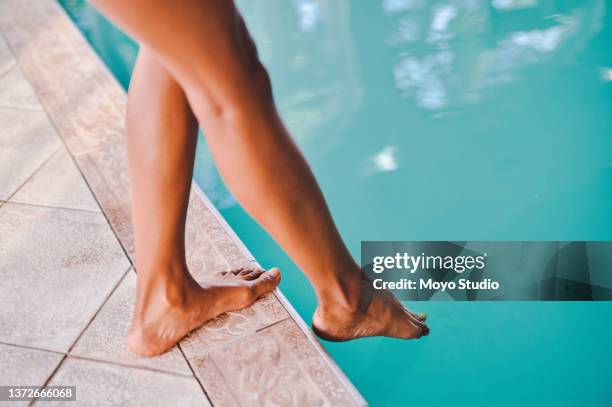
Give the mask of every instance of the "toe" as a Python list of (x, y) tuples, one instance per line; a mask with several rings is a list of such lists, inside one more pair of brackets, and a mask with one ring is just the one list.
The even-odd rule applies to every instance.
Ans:
[(265, 273), (265, 270), (261, 269), (251, 269), (253, 270), (248, 270), (250, 271), (242, 276), (242, 277), (247, 280), (254, 280), (258, 278), (264, 273)]
[(413, 325), (414, 325), (420, 329), (422, 336), (426, 336), (429, 335), (429, 328), (425, 323), (425, 322), (413, 314), (409, 314), (410, 319)]
[(237, 276), (241, 274), (244, 270), (243, 268), (240, 268), (232, 270), (231, 269), (230, 273), (235, 276)]
[(413, 315), (419, 320), (423, 322), (425, 322), (427, 319), (427, 314), (422, 312), (418, 312), (414, 313), (413, 311), (412, 315)]
[(396, 308), (395, 311), (396, 312), (394, 320), (395, 321), (390, 328), (396, 335), (390, 335), (392, 336), (396, 336), (407, 339), (417, 339), (423, 336), (427, 336), (429, 333), (429, 327), (419, 319), (412, 313), (401, 306), (401, 309)]
[(425, 328), (421, 325), (412, 321), (407, 321), (407, 322), (402, 330), (405, 338), (411, 338), (416, 339), (421, 338), (421, 337), (426, 335), (425, 330)]
[(272, 290), (279, 284), (281, 277), (280, 270), (277, 268), (273, 268), (269, 270), (261, 273), (256, 279), (252, 281), (254, 291), (257, 297), (258, 297)]

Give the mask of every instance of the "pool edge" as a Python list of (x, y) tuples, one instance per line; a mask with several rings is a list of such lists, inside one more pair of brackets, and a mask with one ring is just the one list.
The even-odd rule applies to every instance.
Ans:
[[(123, 121), (126, 104), (125, 92), (117, 80), (77, 29), (65, 10), (53, 0), (36, 0), (23, 5), (20, 1), (8, 0), (1, 5), (7, 12), (0, 16), (0, 29), (15, 52), (18, 63), (31, 84), (77, 166), (102, 209), (117, 238), (133, 263), (135, 258), (131, 224), (131, 210), (125, 146), (123, 139)], [(331, 405), (367, 405), (364, 399), (324, 349), (284, 295), (276, 289), (275, 297), (289, 316), (267, 315), (270, 311), (262, 306), (257, 315), (266, 321), (255, 321), (252, 331), (239, 333), (225, 342), (213, 343), (201, 353), (201, 341), (182, 342), (181, 347), (196, 376), (213, 402), (223, 404), (231, 399), (240, 399), (240, 394), (232, 393), (228, 386), (222, 390), (231, 394), (229, 399), (211, 393), (212, 385), (227, 380), (227, 374), (234, 374), (213, 361), (232, 343), (257, 337), (263, 341), (280, 341), (281, 353), (303, 373), (306, 367), (295, 354), (290, 342), (282, 342), (287, 334), (300, 347), (311, 347), (315, 351), (307, 354), (307, 363), (314, 363), (316, 370), (308, 373), (307, 385), (317, 385), (315, 392)], [(205, 256), (220, 256), (213, 259), (232, 265), (256, 260), (214, 207), (194, 181), (188, 223), (192, 238), (199, 243), (212, 242), (213, 250), (204, 253), (192, 243), (192, 263), (200, 265), (212, 260)], [(210, 236), (214, 231), (207, 214), (211, 214), (242, 255), (236, 258)], [(287, 323), (290, 318), (307, 341), (295, 337), (295, 329), (290, 331), (274, 328)], [(208, 269), (202, 265), (196, 272), (207, 273)], [(216, 377), (210, 378), (209, 370), (215, 370)], [(337, 383), (322, 383), (321, 380), (330, 380)], [(316, 369), (328, 370), (325, 374)], [(256, 366), (261, 369), (267, 366)]]

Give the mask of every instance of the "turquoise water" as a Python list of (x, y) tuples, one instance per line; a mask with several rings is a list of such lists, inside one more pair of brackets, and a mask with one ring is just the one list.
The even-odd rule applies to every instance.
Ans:
[[(245, 0), (239, 3), (272, 77), (280, 111), (318, 177), (343, 236), (357, 258), (360, 240), (612, 240), (612, 1), (475, 0), (453, 1), (391, 0), (365, 2), (296, 0), (277, 1)], [(570, 406), (611, 404), (612, 303), (596, 303), (417, 303), (410, 306), (429, 313), (432, 332), (428, 338), (413, 342), (376, 338), (341, 344), (323, 344), (371, 405)], [(272, 240), (249, 218), (223, 186), (203, 142), (199, 146), (195, 178), (263, 266), (279, 265), (285, 271), (281, 288), (307, 322), (316, 304), (308, 282)], [(83, 31), (125, 87), (128, 81), (137, 46), (79, 0), (63, 1)]]

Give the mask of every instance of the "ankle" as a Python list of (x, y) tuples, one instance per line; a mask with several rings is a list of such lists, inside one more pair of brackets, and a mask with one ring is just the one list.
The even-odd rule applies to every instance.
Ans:
[(317, 293), (320, 310), (325, 313), (329, 310), (337, 311), (338, 309), (348, 313), (353, 313), (359, 311), (361, 286), (360, 279), (360, 274), (351, 273), (344, 275), (338, 275), (337, 278), (325, 285), (325, 288)]
[(147, 305), (155, 303), (169, 308), (183, 307), (188, 302), (189, 294), (193, 286), (193, 282), (191, 276), (185, 268), (184, 270), (171, 268), (171, 269), (166, 268), (153, 273), (152, 270), (144, 273), (138, 272), (137, 302), (145, 308)]

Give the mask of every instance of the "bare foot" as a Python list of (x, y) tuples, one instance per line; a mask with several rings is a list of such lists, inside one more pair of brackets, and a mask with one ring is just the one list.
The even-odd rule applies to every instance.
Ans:
[(389, 292), (385, 290), (374, 290), (369, 282), (362, 280), (361, 285), (360, 303), (356, 310), (351, 310), (338, 304), (317, 308), (313, 318), (313, 329), (317, 335), (323, 339), (331, 341), (345, 341), (362, 337), (377, 336), (383, 336), (407, 339), (415, 339), (429, 334), (429, 328), (424, 322), (427, 315), (420, 313), (413, 313), (408, 310)]
[(242, 269), (217, 274), (202, 286), (190, 278), (184, 279), (179, 283), (153, 285), (137, 297), (137, 303), (134, 316), (128, 337), (128, 345), (133, 352), (139, 355), (148, 357), (160, 354), (168, 350), (194, 329), (225, 312), (239, 310), (252, 304), (262, 295), (274, 289), (280, 281), (280, 271), (274, 267), (270, 271)]

